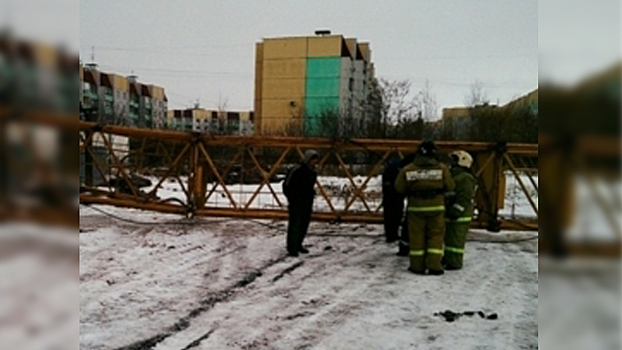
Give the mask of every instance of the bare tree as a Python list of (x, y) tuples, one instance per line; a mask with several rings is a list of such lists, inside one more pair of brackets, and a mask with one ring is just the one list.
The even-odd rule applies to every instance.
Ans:
[(228, 98), (223, 98), (220, 94), (219, 97), (218, 104), (217, 106), (218, 112), (226, 112), (228, 108)]
[(224, 98), (219, 94), (217, 109), (218, 110), (217, 117), (217, 126), (216, 130), (212, 130), (211, 133), (220, 135), (227, 134), (227, 125), (228, 121), (227, 120), (228, 98)]
[(364, 130), (368, 137), (396, 137), (400, 126), (406, 123), (416, 120), (419, 116), (417, 95), (411, 92), (412, 84), (409, 80), (397, 80), (393, 81), (382, 78), (373, 83), (370, 93), (367, 98), (363, 103), (363, 107), (365, 123)]
[(408, 80), (391, 81), (381, 78), (372, 88), (363, 108), (365, 112), (365, 125), (364, 129), (367, 137), (388, 137), (421, 138), (423, 134), (425, 123), (438, 118), (438, 105), (430, 83), (427, 81), (421, 90), (415, 93), (412, 88), (412, 83)]
[(427, 78), (422, 89), (417, 95), (416, 102), (416, 107), (419, 112), (419, 116), (426, 121), (430, 121), (434, 120), (438, 118), (438, 105), (436, 100), (436, 96), (433, 92), (430, 82)]
[(471, 107), (476, 107), (474, 106), (489, 104), (490, 100), (484, 86), (483, 82), (476, 80), (470, 87), (469, 93), (465, 97), (464, 102), (466, 106)]

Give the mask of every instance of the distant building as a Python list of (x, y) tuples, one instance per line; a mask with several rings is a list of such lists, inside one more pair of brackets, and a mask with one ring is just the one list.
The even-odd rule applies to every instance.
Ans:
[(369, 91), (374, 74), (374, 66), (371, 60), (371, 52), (369, 43), (358, 42), (353, 38), (345, 38), (341, 35), (331, 35), (328, 31), (315, 36), (265, 38), (256, 45), (255, 88), (255, 109), (256, 115), (255, 132), (263, 134), (280, 132), (291, 127), (304, 128), (308, 134), (313, 134), (317, 127), (318, 117), (327, 112), (342, 115), (348, 113), (356, 117), (362, 117), (361, 106)]
[(28, 41), (13, 37), (9, 33), (0, 32), (0, 104), (4, 104), (27, 109), (52, 110), (70, 115), (76, 111), (80, 94), (76, 81), (78, 73), (75, 68), (79, 65), (79, 59), (74, 55), (70, 54), (63, 49), (39, 42)]
[(147, 128), (164, 128), (166, 124), (167, 98), (163, 87), (140, 83), (134, 75), (128, 77), (111, 73), (105, 73), (98, 70), (95, 64), (80, 65), (81, 96), (80, 100), (81, 114), (82, 119), (91, 120), (107, 124), (123, 125)]
[(508, 112), (523, 112), (527, 111), (529, 115), (538, 116), (538, 88), (502, 106), (487, 104), (483, 104), (470, 107), (463, 106), (457, 107), (444, 108), (442, 112), (442, 117), (443, 133), (445, 137), (449, 136), (454, 139), (469, 139), (473, 121), (472, 118), (475, 113), (483, 114), (496, 115), (501, 115)]
[(188, 132), (195, 132), (218, 135), (252, 135), (254, 132), (254, 111), (224, 111), (210, 110), (196, 107), (182, 110), (169, 110), (167, 114), (167, 124), (169, 129)]

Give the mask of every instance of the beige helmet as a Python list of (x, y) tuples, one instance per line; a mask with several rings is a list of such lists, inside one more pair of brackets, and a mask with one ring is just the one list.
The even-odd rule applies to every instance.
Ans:
[(473, 162), (473, 159), (471, 155), (467, 152), (462, 150), (458, 150), (451, 153), (450, 156), (455, 160), (456, 164), (462, 167), (466, 168), (470, 168)]

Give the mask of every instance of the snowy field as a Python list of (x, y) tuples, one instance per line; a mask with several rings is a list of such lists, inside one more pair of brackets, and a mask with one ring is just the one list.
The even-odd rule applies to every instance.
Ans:
[[(80, 242), (80, 349), (155, 349), (159, 350), (216, 349), (538, 349), (538, 269), (537, 240), (501, 244), (481, 241), (501, 241), (534, 236), (533, 232), (506, 232), (491, 234), (481, 231), (470, 231), (464, 270), (439, 276), (416, 276), (407, 272), (408, 260), (395, 256), (396, 246), (385, 244), (380, 225), (334, 225), (313, 222), (306, 242), (311, 252), (298, 258), (286, 257), (285, 252), (284, 222), (198, 219), (191, 225), (175, 216), (128, 209), (98, 206), (106, 212), (154, 225), (140, 225), (119, 221), (90, 208), (82, 207)], [(478, 315), (461, 317), (451, 323), (434, 314), (448, 310), (456, 312), (481, 311), (487, 316), (497, 313), (499, 319), (487, 320)]]

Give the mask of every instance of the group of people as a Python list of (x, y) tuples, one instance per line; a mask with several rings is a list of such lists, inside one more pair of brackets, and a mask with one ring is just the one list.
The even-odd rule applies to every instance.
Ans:
[[(414, 153), (388, 163), (382, 176), (383, 188), (384, 224), (386, 240), (390, 243), (398, 241), (398, 255), (410, 257), (409, 271), (416, 274), (442, 275), (445, 270), (456, 270), (462, 268), (466, 237), (474, 210), (473, 200), (477, 187), (477, 181), (471, 170), (472, 158), (467, 152), (461, 150), (452, 152), (450, 156), (451, 162), (447, 165), (441, 162), (437, 146), (431, 141), (424, 141)], [(283, 191), (288, 200), (289, 221), (287, 236), (287, 251), (290, 256), (297, 256), (301, 253), (308, 253), (303, 243), (310, 221), (317, 177), (316, 166), (319, 160), (319, 154), (315, 151), (309, 150), (304, 153), (304, 160), (289, 171), (283, 183)], [(407, 198), (406, 210), (403, 209)]]
[[(437, 146), (432, 141), (424, 141), (415, 153), (388, 164), (383, 175), (383, 195), (385, 235), (388, 243), (398, 240), (398, 255), (410, 257), (409, 271), (418, 274), (441, 275), (446, 270), (457, 270), (462, 268), (467, 233), (474, 211), (474, 198), (477, 187), (477, 181), (471, 170), (472, 158), (467, 152), (460, 150), (451, 153), (449, 166), (441, 163)], [(406, 216), (404, 214), (404, 203), (407, 198)], [(401, 225), (401, 234), (398, 238), (398, 232)]]

